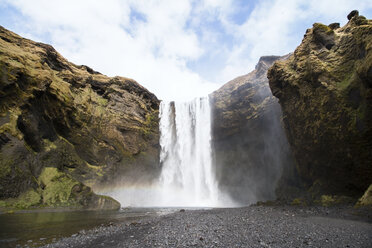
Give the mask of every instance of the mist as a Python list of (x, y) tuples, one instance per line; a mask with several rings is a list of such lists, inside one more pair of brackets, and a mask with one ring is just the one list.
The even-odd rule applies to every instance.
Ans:
[(281, 108), (276, 98), (272, 96), (266, 75), (268, 69), (274, 61), (281, 58), (275, 56), (261, 57), (255, 70), (249, 74), (236, 78), (211, 95), (214, 102), (213, 118), (213, 133), (214, 161), (216, 168), (217, 178), (221, 190), (228, 192), (239, 205), (249, 205), (261, 201), (273, 200), (277, 197), (276, 190), (284, 170), (292, 169), (294, 162), (282, 123), (282, 115)]
[(204, 97), (185, 102), (170, 102), (162, 101), (160, 105), (159, 114), (160, 151), (159, 162), (161, 168), (155, 177), (149, 177), (142, 171), (135, 170), (125, 174), (123, 178), (115, 184), (116, 187), (99, 191), (118, 200), (123, 207), (236, 207), (237, 205), (229, 196), (218, 187), (215, 170), (213, 162), (211, 140), (211, 107), (208, 97)]
[(268, 68), (278, 59), (287, 59), (289, 55), (281, 57), (277, 56), (267, 56), (261, 58), (254, 71), (231, 81), (217, 91), (213, 92), (208, 98), (196, 98), (192, 101), (184, 102), (168, 102), (164, 101), (160, 104), (159, 117), (159, 148), (158, 161), (147, 161), (147, 166), (135, 166), (120, 174), (124, 175), (108, 188), (98, 189), (101, 193), (114, 197), (125, 207), (236, 207), (245, 206), (262, 201), (275, 200), (279, 195), (277, 189), (285, 184), (288, 176), (295, 167), (293, 158), (282, 123), (283, 119), (281, 108), (277, 100), (272, 94), (268, 84), (267, 73)]

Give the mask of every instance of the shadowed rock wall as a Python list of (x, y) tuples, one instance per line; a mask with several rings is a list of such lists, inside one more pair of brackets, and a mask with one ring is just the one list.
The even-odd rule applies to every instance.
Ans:
[[(213, 109), (213, 141), (215, 156), (215, 163), (220, 187), (231, 194), (234, 199), (242, 204), (248, 204), (264, 200), (272, 200), (276, 198), (275, 190), (278, 184), (291, 184), (296, 185), (294, 172), (293, 160), (281, 122), (281, 111), (280, 106), (268, 87), (267, 70), (276, 60), (287, 59), (289, 56), (266, 56), (261, 57), (254, 71), (246, 75), (237, 78), (229, 82), (219, 89), (211, 94), (211, 98)], [(284, 170), (286, 178), (281, 178)]]

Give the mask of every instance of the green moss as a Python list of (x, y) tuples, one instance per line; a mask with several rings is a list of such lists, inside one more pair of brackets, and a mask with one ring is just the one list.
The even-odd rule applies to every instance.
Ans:
[(18, 139), (22, 139), (23, 137), (23, 136), (19, 130), (17, 128), (17, 121), (18, 117), (21, 113), (21, 111), (17, 108), (13, 109), (10, 109), (8, 112), (9, 118), (9, 122), (4, 124), (1, 126), (0, 127), (0, 133), (8, 132), (13, 136), (17, 137)]
[(0, 201), (0, 207), (4, 208), (17, 209), (27, 209), (34, 206), (38, 206), (40, 204), (41, 200), (41, 195), (36, 190), (32, 189), (29, 190), (21, 194), (19, 197), (15, 198), (10, 198), (6, 200), (2, 201)]
[(372, 183), (365, 192), (363, 196), (359, 199), (356, 205), (356, 207), (367, 206), (372, 206)]
[(39, 193), (32, 189), (30, 189), (30, 190), (20, 195), (12, 205), (14, 207), (19, 209), (23, 209), (28, 208), (33, 206), (37, 206), (41, 201), (41, 196)]
[(43, 143), (45, 151), (48, 152), (52, 150), (55, 150), (57, 148), (56, 144), (47, 139), (43, 139)]
[(354, 76), (354, 72), (350, 73), (344, 77), (344, 79), (340, 82), (336, 84), (338, 90), (340, 91), (344, 91), (351, 85), (354, 80), (355, 74)]
[[(138, 151), (148, 145), (141, 134), (151, 137), (156, 132), (157, 114), (151, 107), (157, 100), (148, 100), (141, 96), (143, 91), (147, 94), (146, 90), (140, 87), (133, 81), (123, 78), (113, 80), (118, 84), (106, 83), (113, 79), (100, 74), (92, 73), (86, 69), (68, 62), (50, 48), (16, 36), (2, 28), (0, 36), (7, 39), (0, 39), (0, 84), (9, 86), (0, 90), (0, 94), (5, 96), (4, 100), (0, 106), (0, 115), (6, 118), (1, 118), (0, 133), (5, 133), (8, 137), (12, 136), (11, 141), (2, 148), (8, 149), (0, 152), (0, 177), (15, 178), (14, 185), (1, 185), (5, 187), (15, 187), (14, 192), (18, 194), (33, 187), (39, 187), (33, 191), (24, 193), (20, 199), (13, 199), (13, 205), (17, 203), (19, 207), (27, 207), (25, 201), (35, 202), (38, 193), (41, 199), (38, 206), (74, 206), (85, 207), (91, 200), (93, 193), (80, 192), (77, 198), (75, 185), (83, 185), (78, 181), (91, 180), (99, 180), (113, 168), (122, 164), (121, 159), (135, 160)], [(40, 138), (45, 138), (42, 142), (42, 148), (40, 152), (33, 150), (27, 142), (23, 142), (23, 134), (17, 127), (17, 121), (21, 113), (26, 119), (34, 121), (35, 127), (22, 131), (31, 135), (39, 135), (33, 133), (37, 128), (54, 126), (54, 130), (41, 137), (35, 137), (40, 144)], [(109, 104), (111, 100), (107, 100), (91, 88), (88, 80), (89, 76), (94, 81), (102, 82), (108, 97), (112, 94), (122, 94), (124, 98), (118, 101), (118, 105), (114, 107)], [(92, 154), (92, 163), (98, 163), (102, 168), (88, 168), (84, 166), (85, 159)], [(106, 154), (113, 153), (115, 157), (120, 155), (120, 160), (107, 164), (109, 160)], [(49, 59), (58, 61), (57, 66), (61, 66), (62, 70), (56, 70)], [(122, 128), (128, 130), (129, 135), (119, 136)], [(63, 136), (53, 140), (50, 135), (54, 136), (54, 131)], [(8, 153), (13, 160), (4, 161)], [(64, 150), (64, 141), (70, 146)], [(33, 183), (35, 175), (37, 178), (37, 183)], [(99, 145), (100, 140), (107, 144)], [(61, 172), (54, 167), (63, 168)], [(9, 204), (5, 200), (2, 205)], [(21, 142), (13, 138), (17, 137)]]
[(278, 202), (276, 201), (269, 200), (265, 201), (259, 201), (254, 205), (259, 206), (274, 206), (278, 205)]
[[(90, 164), (87, 162), (85, 162), (85, 164), (90, 170), (94, 171), (95, 175), (100, 176), (98, 177), (103, 177), (103, 167), (105, 166), (101, 165), (94, 165)], [(84, 184), (86, 184), (85, 182)]]
[(42, 172), (39, 177), (39, 181), (41, 185), (45, 185), (42, 193), (43, 199), (43, 203), (50, 206), (67, 205), (73, 202), (69, 202), (72, 188), (79, 183), (79, 182), (71, 178), (67, 175), (65, 173), (61, 172), (56, 168), (50, 167), (46, 167)]
[(53, 80), (49, 87), (51, 93), (52, 93), (60, 100), (65, 103), (73, 103), (74, 99), (73, 98), (72, 93), (70, 89), (70, 84), (64, 81), (60, 78), (54, 75), (53, 76), (52, 78)]
[(328, 34), (331, 34), (335, 32), (331, 29), (331, 28), (326, 25), (319, 23), (314, 23), (313, 26), (314, 31), (318, 30), (323, 31)]
[(349, 204), (355, 202), (353, 198), (347, 196), (339, 195), (321, 195), (320, 199), (319, 199), (315, 201), (314, 202), (323, 206), (328, 207), (343, 204)]
[(157, 126), (158, 124), (158, 111), (152, 111), (146, 115), (146, 118), (144, 122), (143, 123), (143, 127), (140, 129), (145, 138), (149, 138), (150, 135)]
[(295, 198), (291, 203), (291, 205), (298, 206), (305, 206), (307, 205), (305, 200), (301, 198)]
[(326, 207), (334, 205), (335, 201), (334, 197), (330, 195), (322, 195), (319, 201), (319, 202), (322, 206), (326, 206)]
[(102, 97), (97, 97), (97, 103), (98, 103), (103, 106), (107, 106), (108, 102), (108, 100)]
[(11, 167), (14, 163), (14, 161), (10, 159), (8, 159), (2, 158), (0, 161), (0, 178), (3, 178), (7, 176), (11, 173)]

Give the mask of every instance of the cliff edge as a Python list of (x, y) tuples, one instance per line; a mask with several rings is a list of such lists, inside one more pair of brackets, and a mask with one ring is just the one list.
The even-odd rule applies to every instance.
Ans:
[(91, 187), (113, 183), (129, 170), (135, 168), (142, 171), (155, 170), (158, 153), (158, 114), (159, 100), (150, 92), (133, 80), (121, 77), (108, 77), (99, 73), (84, 65), (79, 66), (67, 61), (51, 46), (25, 39), (0, 26), (0, 207), (15, 207), (19, 208), (40, 207), (65, 207), (103, 209), (119, 208), (119, 203), (108, 197), (99, 196), (93, 193)]
[(268, 84), (267, 71), (275, 61), (286, 60), (290, 55), (284, 56), (262, 56), (254, 70), (248, 74), (235, 78), (210, 95), (213, 115), (212, 131), (214, 154), (217, 176), (221, 189), (228, 192), (237, 202), (246, 205), (261, 201), (272, 200), (282, 193), (277, 192), (278, 185), (291, 185), (296, 186), (294, 171), (293, 158), (281, 122), (282, 113), (277, 100), (272, 94)]
[(343, 28), (337, 23), (326, 25), (315, 23), (312, 28), (307, 30), (302, 42), (288, 60), (276, 62), (269, 70), (268, 74), (270, 87), (273, 93), (279, 100), (283, 113), (283, 120), (287, 136), (297, 162), (297, 170), (304, 183), (305, 188), (316, 198), (322, 195), (322, 199), (329, 195), (360, 197), (372, 182), (372, 21), (360, 16), (356, 10), (348, 15), (349, 22)]

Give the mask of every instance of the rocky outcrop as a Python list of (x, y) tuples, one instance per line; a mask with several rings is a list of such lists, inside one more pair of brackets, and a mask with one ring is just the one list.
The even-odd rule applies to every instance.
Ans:
[(117, 202), (109, 198), (95, 195), (90, 187), (110, 184), (129, 171), (138, 170), (143, 173), (147, 171), (157, 171), (154, 161), (158, 161), (158, 111), (159, 101), (154, 95), (133, 80), (121, 77), (108, 77), (97, 72), (86, 66), (79, 66), (69, 62), (48, 45), (25, 39), (5, 29), (0, 26), (0, 200), (8, 199), (0, 205), (17, 205), (17, 200), (29, 199), (33, 206), (70, 206), (90, 208), (117, 208)]
[(357, 207), (361, 207), (365, 206), (372, 207), (372, 184), (371, 184), (360, 199), (358, 201), (356, 204)]
[(283, 120), (287, 136), (297, 162), (297, 170), (306, 188), (315, 198), (326, 195), (342, 195), (356, 198), (362, 195), (372, 182), (372, 22), (354, 11), (347, 17), (351, 20), (341, 29), (338, 24), (324, 25), (316, 22), (312, 28), (307, 30), (302, 42), (288, 60), (278, 61), (270, 68), (268, 75), (272, 92), (279, 100), (283, 113)]
[[(213, 123), (212, 127), (215, 162), (220, 187), (230, 193), (234, 199), (243, 204), (248, 204), (264, 200), (276, 199), (275, 190), (278, 184), (283, 185), (296, 185), (294, 179), (293, 160), (281, 123), (281, 111), (280, 106), (268, 87), (267, 70), (276, 60), (285, 60), (289, 56), (266, 56), (261, 57), (254, 71), (231, 81), (210, 95), (213, 108)], [(287, 177), (280, 180), (283, 170)]]

